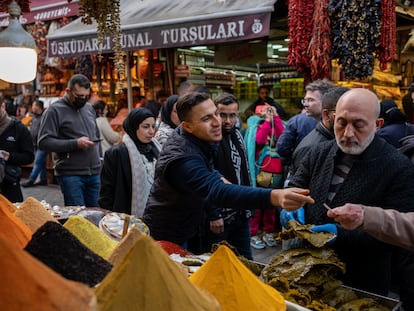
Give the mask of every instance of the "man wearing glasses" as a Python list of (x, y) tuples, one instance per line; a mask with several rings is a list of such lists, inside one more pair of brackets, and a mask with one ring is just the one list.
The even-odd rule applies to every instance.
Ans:
[(341, 95), (348, 91), (350, 88), (342, 87), (334, 87), (321, 96), (321, 118), (315, 129), (312, 130), (299, 144), (294, 151), (292, 158), (291, 172), (293, 175), (300, 163), (310, 150), (313, 146), (317, 146), (319, 143), (330, 140), (335, 139), (333, 125), (334, 127), (334, 119), (333, 114), (336, 108), (336, 104)]
[(321, 99), (322, 95), (326, 93), (330, 89), (335, 86), (332, 82), (326, 79), (321, 80), (317, 80), (307, 85), (305, 89), (306, 91), (305, 97), (301, 101), (306, 113), (309, 117), (313, 117), (318, 123), (321, 119), (322, 113), (322, 106)]
[(76, 74), (69, 80), (65, 95), (50, 106), (43, 115), (40, 126), (38, 140), (39, 148), (54, 153), (55, 173), (63, 194), (65, 206), (77, 206), (98, 207), (99, 175), (101, 166), (99, 141), (100, 137), (99, 130), (96, 123), (96, 116), (93, 107), (87, 103), (91, 95), (90, 82), (88, 78), (81, 74)]
[[(242, 135), (236, 127), (236, 123), (238, 117), (239, 103), (237, 98), (231, 94), (227, 93), (223, 93), (215, 98), (214, 102), (218, 109), (221, 118), (222, 126), (222, 133), (223, 137), (220, 143), (217, 154), (214, 159), (214, 166), (230, 183), (251, 186), (248, 168), (247, 158), (247, 154)], [(240, 254), (249, 259), (253, 259), (250, 247), (250, 232), (249, 219), (252, 213), (252, 210), (243, 210), (219, 206), (208, 210), (207, 221), (207, 247), (206, 251), (210, 251), (212, 244), (225, 240), (237, 249)]]
[(292, 156), (295, 149), (304, 137), (313, 130), (321, 119), (322, 111), (321, 96), (336, 85), (334, 83), (326, 79), (318, 79), (306, 85), (305, 89), (306, 93), (305, 97), (301, 101), (303, 108), (303, 113), (296, 115), (289, 119), (282, 134), (278, 140), (277, 145), (278, 154), (283, 158), (283, 163), (290, 168), (292, 161)]

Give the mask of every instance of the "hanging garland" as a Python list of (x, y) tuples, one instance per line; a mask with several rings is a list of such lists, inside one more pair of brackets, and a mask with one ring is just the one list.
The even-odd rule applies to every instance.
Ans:
[(288, 6), (289, 46), (288, 63), (297, 67), (298, 71), (302, 73), (306, 80), (313, 80), (323, 78), (330, 78), (331, 64), (331, 59), (337, 59), (347, 80), (365, 79), (373, 74), (374, 57), (378, 57), (381, 70), (386, 69), (388, 63), (392, 61), (396, 53), (396, 0), (287, 0)]
[(288, 46), (289, 50), (288, 55), (288, 64), (297, 67), (298, 71), (302, 73), (306, 80), (311, 79), (310, 64), (310, 57), (308, 53), (308, 48), (312, 32), (312, 18), (314, 7), (314, 0), (288, 0), (288, 29), (289, 41)]
[[(120, 0), (79, 0), (80, 8), (80, 15), (84, 24), (92, 24), (93, 19), (97, 21), (98, 39), (98, 45), (102, 46), (105, 35), (110, 35), (112, 38), (114, 54), (114, 64), (120, 78), (119, 80), (120, 88), (122, 88), (122, 81), (125, 75), (124, 53), (122, 50), (121, 42), (122, 36), (121, 30), (120, 9)], [(97, 59), (101, 60), (103, 58), (100, 51)], [(71, 0), (67, 1), (71, 3)]]
[(376, 0), (331, 0), (328, 9), (330, 15), (332, 34), (332, 59), (338, 59), (338, 62), (342, 67), (346, 80), (365, 79), (373, 74), (374, 57), (374, 53), (378, 51), (379, 44), (380, 24), (380, 2)]
[(329, 0), (317, 0), (315, 4), (313, 15), (313, 28), (311, 38), (308, 49), (310, 57), (310, 62), (311, 76), (313, 80), (327, 78), (331, 76), (331, 61), (330, 57), (332, 49), (330, 35), (330, 22), (327, 7), (329, 3)]
[(39, 72), (43, 72), (43, 68), (42, 68), (45, 64), (45, 62), (47, 54), (47, 49), (46, 36), (48, 32), (48, 28), (46, 23), (42, 21), (37, 21), (32, 25), (27, 27), (27, 31), (31, 34), (36, 43), (36, 45), (38, 52), (38, 68)]
[(381, 3), (382, 18), (380, 39), (379, 52), (379, 61), (381, 70), (385, 70), (387, 67), (387, 63), (392, 62), (396, 53), (396, 0), (382, 0)]

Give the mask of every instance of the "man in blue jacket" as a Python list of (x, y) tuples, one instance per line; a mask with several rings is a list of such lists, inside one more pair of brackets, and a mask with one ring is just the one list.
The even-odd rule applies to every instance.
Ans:
[(248, 209), (253, 207), (270, 208), (277, 205), (291, 210), (307, 203), (312, 203), (313, 199), (307, 195), (309, 191), (297, 188), (285, 189), (267, 189), (231, 184), (223, 178), (221, 174), (213, 168), (213, 157), (217, 144), (222, 138), (222, 121), (217, 107), (206, 93), (191, 92), (180, 97), (177, 103), (177, 111), (179, 118), (182, 122), (163, 147), (156, 166), (155, 178), (143, 217), (143, 221), (149, 226), (151, 234), (156, 240), (166, 240), (184, 246), (190, 238), (196, 235), (198, 227), (201, 223), (204, 210), (210, 206), (215, 205), (231, 208)]

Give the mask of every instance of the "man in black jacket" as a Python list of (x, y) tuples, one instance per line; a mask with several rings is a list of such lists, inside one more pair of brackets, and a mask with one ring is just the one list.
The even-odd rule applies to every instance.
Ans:
[[(304, 205), (305, 223), (315, 225), (312, 230), (318, 232), (330, 232), (336, 234), (336, 239), (332, 245), (346, 265), (345, 284), (354, 287), (383, 295), (387, 295), (390, 288), (391, 274), (391, 258), (394, 251), (393, 247), (380, 242), (362, 231), (348, 231), (328, 217), (323, 203), (327, 204), (332, 208), (350, 203), (378, 206), (384, 208), (395, 208), (402, 212), (414, 212), (414, 168), (407, 158), (386, 142), (375, 134), (377, 129), (381, 126), (383, 120), (378, 118), (380, 109), (377, 96), (369, 90), (360, 88), (350, 90), (341, 97), (337, 104), (334, 124), (335, 140), (325, 142), (310, 151), (308, 156), (304, 158), (288, 186), (310, 188), (310, 194), (315, 200), (315, 204)], [(404, 277), (413, 279), (407, 270)]]
[(207, 93), (192, 92), (181, 96), (176, 104), (178, 116), (182, 123), (178, 126), (164, 145), (157, 162), (154, 180), (143, 216), (143, 221), (147, 224), (154, 239), (159, 240), (166, 240), (186, 247), (190, 239), (195, 236), (202, 220), (202, 216), (206, 209), (212, 205), (242, 209), (248, 209), (255, 205), (264, 208), (270, 208), (277, 205), (292, 209), (297, 208), (307, 202), (313, 202), (312, 198), (306, 196), (308, 190), (300, 189), (277, 189), (259, 188), (230, 184), (213, 166), (213, 154), (216, 144), (222, 140), (221, 118), (217, 108)]
[[(217, 97), (214, 101), (219, 111), (222, 122), (222, 131), (223, 137), (220, 143), (218, 151), (214, 159), (214, 166), (230, 183), (251, 186), (247, 161), (247, 154), (242, 135), (236, 127), (236, 123), (238, 115), (239, 103), (236, 97), (228, 93), (223, 93)], [(243, 210), (231, 208), (219, 207), (210, 209), (208, 220), (208, 244), (217, 243), (224, 240), (236, 248), (240, 254), (249, 259), (253, 259), (250, 244), (250, 232), (249, 219), (251, 215), (251, 210)]]
[(341, 95), (350, 89), (349, 88), (343, 87), (334, 87), (322, 95), (321, 100), (322, 108), (321, 115), (321, 119), (315, 128), (307, 135), (303, 139), (295, 149), (292, 156), (292, 164), (290, 168), (290, 173), (293, 175), (298, 166), (301, 161), (306, 155), (312, 147), (317, 146), (319, 143), (333, 139), (334, 139), (334, 131), (333, 127), (334, 123), (334, 119), (333, 115), (335, 111), (337, 102)]
[(4, 163), (5, 174), (1, 188), (1, 193), (10, 201), (14, 203), (23, 201), (23, 197), (20, 185), (21, 171), (20, 166), (23, 165), (30, 164), (34, 158), (34, 151), (29, 130), (27, 128), (20, 120), (15, 117), (9, 117), (4, 109), (0, 109), (0, 150)]

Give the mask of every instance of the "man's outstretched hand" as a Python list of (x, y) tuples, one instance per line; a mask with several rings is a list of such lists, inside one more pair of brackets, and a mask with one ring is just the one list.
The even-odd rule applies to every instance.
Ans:
[(307, 204), (314, 204), (315, 202), (312, 197), (308, 195), (310, 191), (308, 189), (296, 188), (288, 188), (284, 189), (276, 189), (272, 190), (271, 195), (271, 201), (272, 205), (276, 206), (280, 206), (288, 211), (293, 211)]

